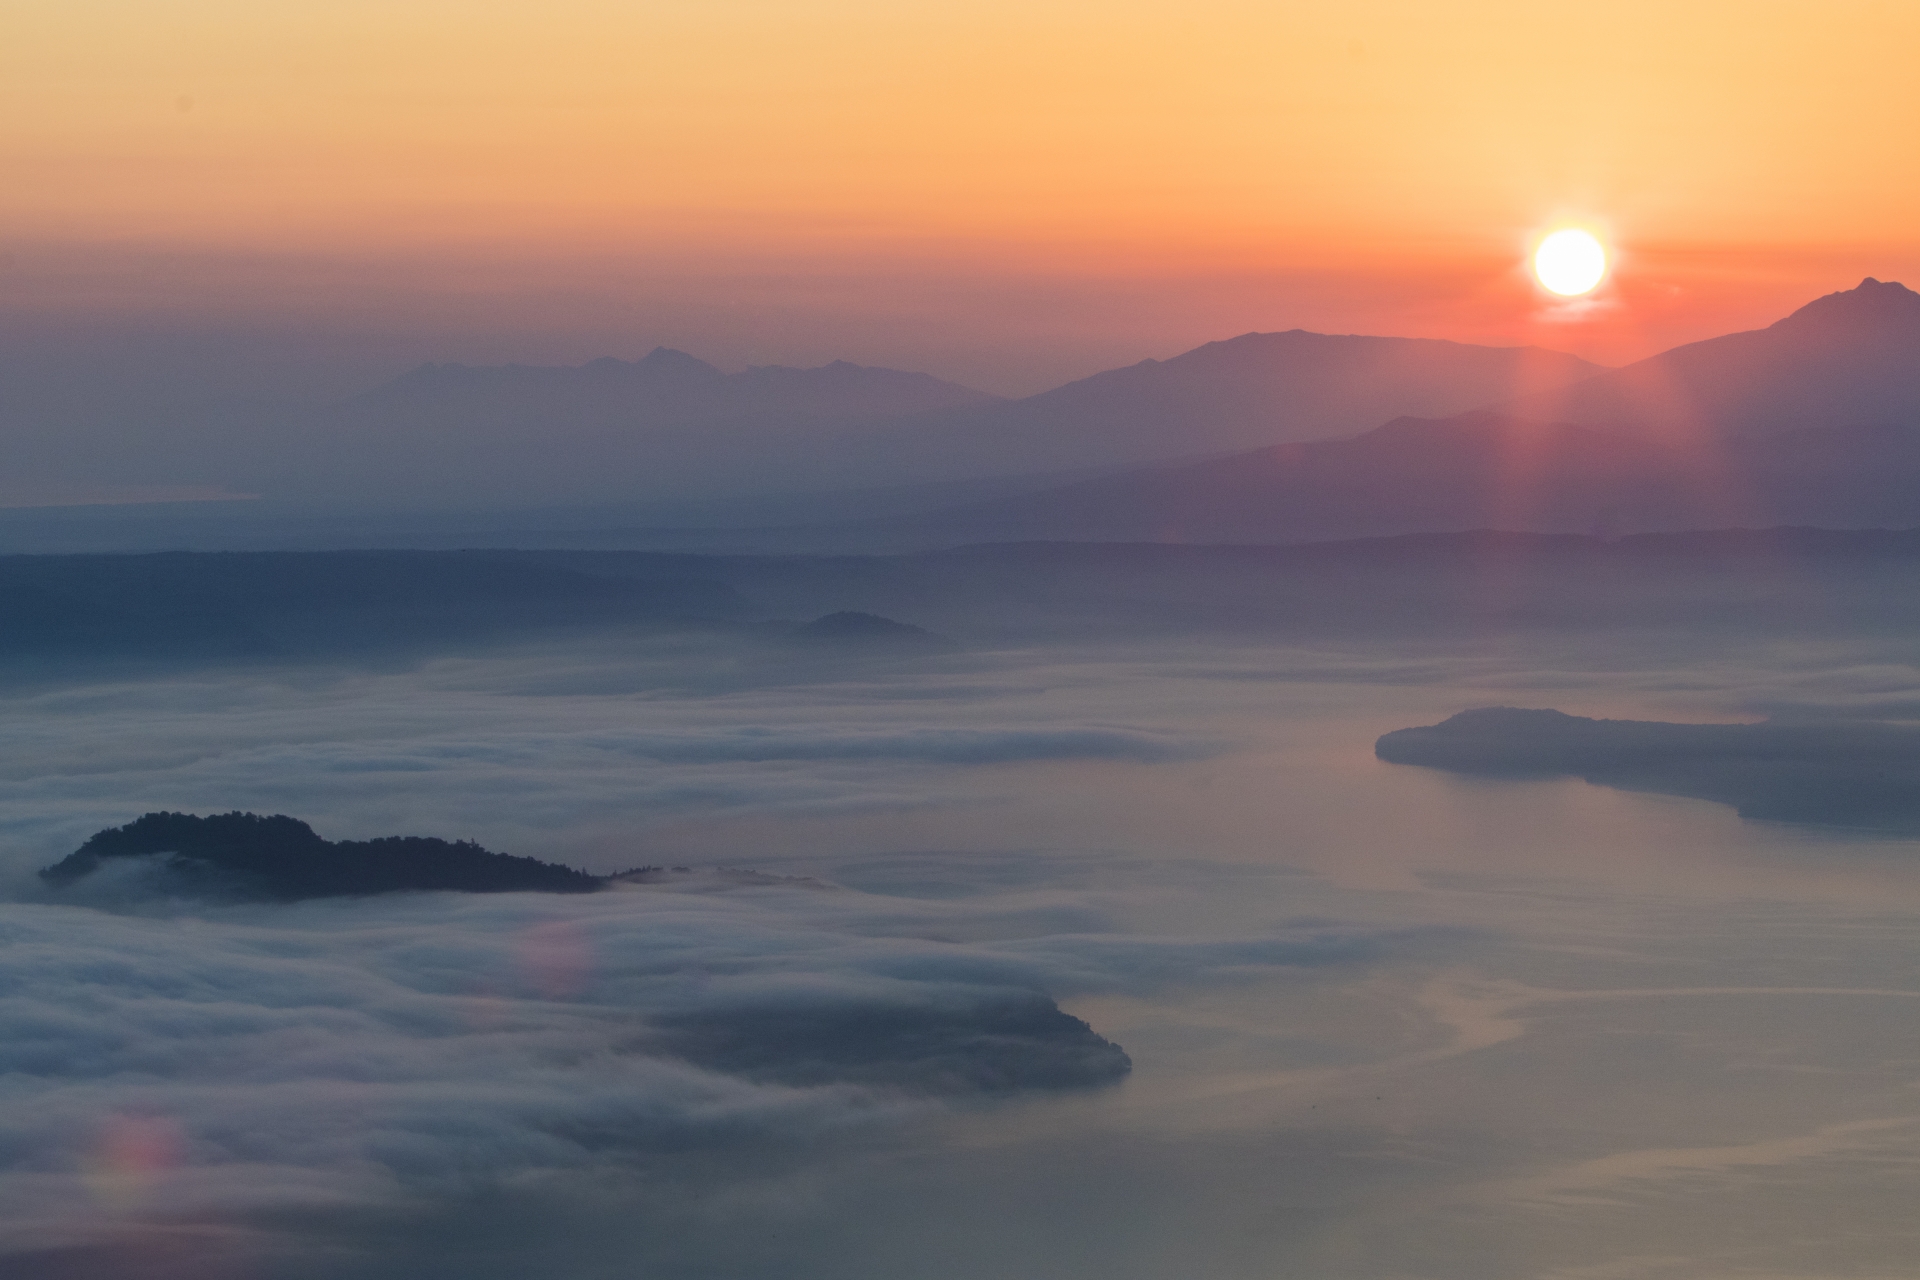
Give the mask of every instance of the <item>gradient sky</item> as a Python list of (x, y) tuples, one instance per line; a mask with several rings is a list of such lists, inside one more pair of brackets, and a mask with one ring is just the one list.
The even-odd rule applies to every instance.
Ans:
[[(723, 363), (852, 359), (907, 365), (1016, 393), (1246, 329), (1310, 328), (1543, 343), (1614, 361), (1772, 318), (1863, 275), (1920, 276), (1920, 180), (1899, 139), (1920, 108), (1909, 52), (1920, 45), (1920, 7), (1864, 0), (1568, 6), (1504, 0), (1475, 3), (1072, 0), (707, 0), (488, 2), (481, 0), (187, 0), (167, 7), (127, 0), (3, 1), (0, 55), (0, 308), (42, 327), (410, 334), (420, 357), (578, 359), (670, 341)], [(1517, 269), (1531, 236), (1567, 219), (1603, 229), (1620, 249), (1619, 271), (1596, 308), (1552, 310)]]

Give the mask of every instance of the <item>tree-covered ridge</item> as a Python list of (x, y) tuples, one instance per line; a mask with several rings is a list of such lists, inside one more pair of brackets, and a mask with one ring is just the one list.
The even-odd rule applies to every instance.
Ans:
[(413, 836), (389, 837), (360, 841), (325, 841), (305, 823), (284, 815), (264, 816), (239, 811), (206, 817), (174, 812), (152, 812), (127, 825), (97, 832), (72, 854), (39, 874), (52, 886), (65, 887), (95, 871), (108, 859), (165, 856), (168, 867), (191, 877), (213, 877), (223, 887), (283, 900), (372, 894), (401, 890), (451, 890), (469, 892), (589, 892), (602, 887), (602, 879), (563, 865), (489, 851), (475, 842)]

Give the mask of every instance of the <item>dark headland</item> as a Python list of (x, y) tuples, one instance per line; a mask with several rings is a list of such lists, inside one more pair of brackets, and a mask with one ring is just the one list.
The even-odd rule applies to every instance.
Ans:
[(1396, 730), (1377, 739), (1376, 754), (1380, 760), (1487, 777), (1538, 779), (1572, 776), (1605, 787), (1707, 800), (1733, 806), (1744, 818), (1904, 833), (1920, 832), (1920, 729), (1906, 719), (1818, 718), (1809, 720), (1703, 724), (1591, 719), (1548, 709), (1488, 707), (1463, 711), (1436, 725)]
[(100, 830), (66, 858), (39, 873), (48, 884), (60, 889), (91, 875), (109, 860), (147, 858), (166, 868), (173, 892), (230, 895), (289, 901), (319, 897), (360, 896), (405, 890), (427, 891), (588, 893), (603, 887), (608, 880), (563, 865), (489, 851), (473, 842), (414, 836), (387, 837), (361, 841), (327, 841), (297, 818), (236, 812), (204, 817), (181, 813), (155, 811), (121, 827)]

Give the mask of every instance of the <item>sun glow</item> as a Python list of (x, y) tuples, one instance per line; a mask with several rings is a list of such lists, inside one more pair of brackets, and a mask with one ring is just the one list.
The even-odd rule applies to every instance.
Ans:
[(1553, 293), (1568, 297), (1583, 295), (1593, 290), (1604, 277), (1607, 267), (1607, 251), (1597, 238), (1587, 231), (1576, 229), (1564, 229), (1550, 234), (1541, 241), (1533, 254), (1533, 270), (1540, 284)]

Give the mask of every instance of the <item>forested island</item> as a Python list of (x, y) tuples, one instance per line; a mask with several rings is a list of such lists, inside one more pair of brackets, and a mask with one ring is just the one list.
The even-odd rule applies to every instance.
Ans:
[(608, 879), (559, 864), (489, 851), (475, 842), (403, 835), (357, 841), (325, 841), (306, 823), (285, 815), (265, 816), (239, 811), (205, 817), (165, 811), (146, 814), (133, 822), (98, 832), (67, 857), (39, 873), (55, 889), (73, 885), (115, 859), (153, 858), (166, 870), (171, 891), (267, 898), (284, 901), (337, 896), (360, 896), (404, 890), (582, 893), (603, 889)]

